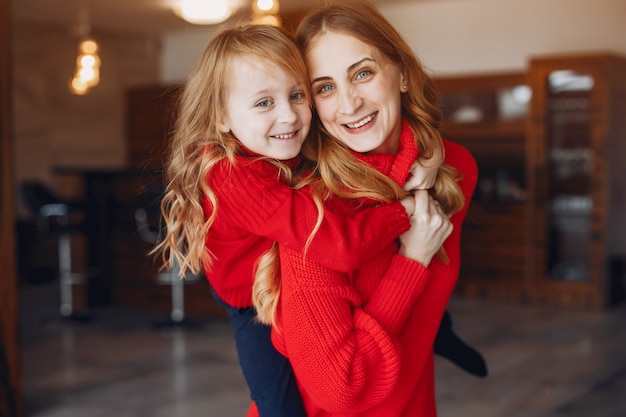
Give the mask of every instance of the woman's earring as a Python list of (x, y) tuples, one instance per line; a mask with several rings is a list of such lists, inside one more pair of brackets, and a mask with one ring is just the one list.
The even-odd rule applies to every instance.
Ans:
[(404, 92), (408, 91), (408, 87), (405, 83), (402, 87), (403, 92)]

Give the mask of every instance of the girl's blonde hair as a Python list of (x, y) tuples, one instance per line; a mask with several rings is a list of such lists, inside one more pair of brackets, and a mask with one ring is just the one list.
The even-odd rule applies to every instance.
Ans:
[[(293, 76), (304, 86), (310, 99), (308, 72), (301, 51), (287, 31), (276, 27), (264, 25), (244, 25), (232, 28), (225, 28), (212, 39), (204, 51), (197, 65), (186, 81), (180, 97), (177, 119), (167, 156), (166, 167), (167, 186), (161, 205), (166, 231), (164, 238), (156, 246), (152, 253), (161, 253), (165, 265), (171, 268), (177, 263), (180, 268), (180, 277), (184, 276), (186, 272), (199, 273), (205, 265), (209, 267), (214, 258), (205, 245), (205, 240), (215, 219), (219, 204), (215, 193), (208, 184), (207, 177), (210, 171), (221, 159), (228, 158), (234, 165), (236, 156), (243, 153), (240, 144), (231, 134), (221, 132), (219, 126), (227, 101), (231, 69), (234, 61), (243, 56), (256, 56), (260, 60), (271, 61), (276, 67)], [(294, 181), (292, 171), (282, 162), (267, 158), (267, 161), (277, 166), (289, 185)], [(208, 218), (203, 211), (202, 200), (207, 197), (213, 209)], [(304, 144), (312, 140), (320, 140), (313, 132)]]
[[(443, 142), (439, 130), (442, 118), (437, 89), (408, 44), (389, 22), (370, 4), (363, 2), (342, 2), (311, 11), (301, 20), (296, 33), (296, 40), (306, 54), (322, 34), (330, 32), (346, 34), (378, 49), (386, 58), (399, 67), (406, 80), (408, 91), (401, 94), (402, 116), (413, 132), (420, 157), (429, 158), (437, 152), (444, 154)], [(324, 195), (335, 194), (342, 197), (351, 198), (365, 197), (384, 202), (388, 202), (402, 198), (408, 194), (397, 183), (354, 156), (346, 146), (326, 132), (318, 119), (318, 126), (322, 133), (322, 140), (308, 157), (318, 163), (315, 174), (323, 180), (315, 184), (318, 190), (323, 186), (326, 190)], [(464, 197), (458, 184), (459, 174), (454, 168), (444, 163), (440, 168), (432, 194), (447, 214), (451, 215), (463, 207)], [(278, 292), (273, 286), (281, 285), (277, 275), (268, 273), (263, 276), (257, 274), (256, 290), (277, 296)], [(264, 302), (255, 304), (260, 320), (273, 324), (276, 301), (266, 296)], [(443, 260), (448, 261), (442, 249), (439, 255)], [(266, 269), (271, 269), (268, 262), (263, 264)]]

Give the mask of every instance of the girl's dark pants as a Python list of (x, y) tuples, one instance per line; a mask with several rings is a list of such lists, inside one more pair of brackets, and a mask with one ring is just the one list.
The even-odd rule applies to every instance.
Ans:
[(251, 397), (255, 402), (261, 417), (306, 417), (306, 415), (296, 381), (289, 361), (274, 348), (270, 339), (270, 327), (255, 321), (256, 313), (254, 308), (235, 308), (230, 306), (222, 300), (213, 291), (213, 296), (219, 305), (225, 309), (230, 319), (234, 334), (240, 365), (245, 379), (251, 392)]

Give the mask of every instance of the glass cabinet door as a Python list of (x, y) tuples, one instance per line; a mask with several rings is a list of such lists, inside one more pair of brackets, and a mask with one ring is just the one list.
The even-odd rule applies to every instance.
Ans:
[(526, 158), (526, 126), (532, 95), (525, 71), (505, 73), (436, 78), (435, 82), (440, 93), (443, 116), (441, 131), (444, 138), (461, 144), (471, 152), (478, 166), (478, 181), (461, 235), (461, 268), (456, 288), (457, 293), (472, 296), (480, 295), (505, 301), (522, 302), (525, 298), (525, 282), (528, 259), (527, 253), (528, 197), (528, 178)]
[(529, 196), (528, 250), (529, 258), (526, 292), (531, 302), (574, 308), (601, 310), (625, 297), (626, 270), (623, 266), (626, 253), (626, 200), (626, 172), (623, 168), (626, 155), (626, 57), (605, 53), (591, 53), (538, 57), (531, 59), (527, 79), (533, 93), (527, 127), (527, 149)]
[(592, 171), (594, 158), (591, 140), (591, 93), (595, 81), (590, 75), (567, 70), (552, 71), (548, 77), (546, 111), (547, 155), (547, 187), (548, 191), (546, 237), (547, 241), (546, 274), (550, 279), (559, 280), (588, 281), (590, 276), (590, 260), (592, 197)]

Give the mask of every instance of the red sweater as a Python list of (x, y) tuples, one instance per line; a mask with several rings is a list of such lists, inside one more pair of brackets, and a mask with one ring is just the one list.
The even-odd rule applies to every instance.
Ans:
[[(463, 178), (460, 182), (465, 198), (465, 207), (451, 218), (455, 229), (443, 245), (451, 261), (446, 266), (435, 256), (427, 270), (420, 264), (397, 254), (397, 247), (394, 242), (368, 260), (356, 271), (349, 273), (333, 270), (310, 259), (304, 260), (300, 252), (281, 245), (282, 288), (277, 327), (273, 328), (273, 341), (278, 350), (290, 359), (303, 396), (308, 415), (317, 417), (334, 415), (368, 417), (436, 416), (433, 345), (442, 316), (458, 275), (460, 264), (460, 231), (477, 179), (477, 167), (471, 154), (459, 145), (445, 141), (446, 161), (462, 173)], [(403, 154), (394, 155), (376, 155), (360, 157), (400, 183), (404, 182), (405, 174), (393, 170), (393, 166), (409, 166), (412, 161), (402, 160)], [(252, 407), (248, 416), (256, 415)]]
[[(274, 241), (300, 252), (303, 248), (317, 220), (318, 211), (309, 190), (294, 190), (283, 183), (275, 166), (254, 156), (239, 156), (233, 165), (225, 158), (208, 173), (207, 180), (217, 196), (218, 202), (217, 217), (206, 238), (206, 245), (217, 258), (211, 265), (204, 265), (204, 273), (216, 293), (232, 307), (240, 308), (252, 306), (251, 295), (254, 265), (259, 256), (269, 249)], [(406, 211), (398, 201), (391, 204), (381, 204), (371, 210), (360, 210), (350, 217), (334, 212), (332, 207), (325, 208), (322, 225), (308, 249), (307, 255), (313, 260), (327, 267), (347, 272), (355, 270), (364, 260), (378, 252), (410, 227)], [(205, 197), (202, 204), (207, 217), (211, 212), (213, 207)]]

